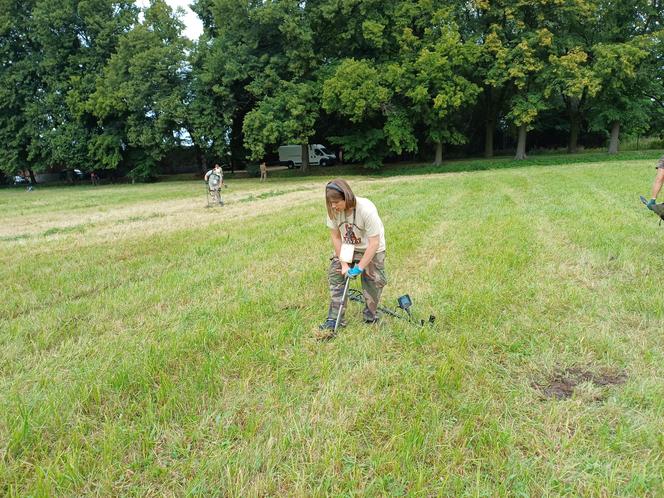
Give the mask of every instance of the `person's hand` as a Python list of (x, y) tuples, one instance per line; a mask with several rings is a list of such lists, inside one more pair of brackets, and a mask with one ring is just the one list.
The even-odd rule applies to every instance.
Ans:
[(355, 265), (354, 267), (349, 269), (347, 273), (347, 277), (354, 278), (360, 275), (363, 271), (364, 270), (358, 266), (360, 265)]
[(344, 262), (341, 262), (341, 269), (340, 271), (341, 275), (346, 275), (346, 274), (350, 268), (348, 264)]

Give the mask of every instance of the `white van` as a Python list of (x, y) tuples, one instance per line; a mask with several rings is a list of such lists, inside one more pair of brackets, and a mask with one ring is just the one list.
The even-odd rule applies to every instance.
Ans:
[[(302, 164), (302, 150), (301, 145), (286, 145), (278, 147), (279, 158), (280, 164), (287, 165), (290, 170), (291, 169)], [(309, 144), (309, 163), (312, 165), (326, 166), (335, 164), (336, 160), (336, 156), (330, 151), (320, 144)]]

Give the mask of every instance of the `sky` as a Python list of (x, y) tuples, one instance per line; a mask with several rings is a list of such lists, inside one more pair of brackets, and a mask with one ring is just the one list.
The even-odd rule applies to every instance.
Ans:
[[(192, 40), (197, 40), (203, 29), (202, 24), (197, 16), (189, 7), (190, 0), (165, 0), (168, 5), (175, 10), (177, 7), (181, 7), (185, 10), (185, 14), (182, 18), (182, 20), (185, 25), (184, 36), (185, 36)], [(149, 4), (149, 0), (137, 0), (136, 5), (140, 7), (145, 7)]]

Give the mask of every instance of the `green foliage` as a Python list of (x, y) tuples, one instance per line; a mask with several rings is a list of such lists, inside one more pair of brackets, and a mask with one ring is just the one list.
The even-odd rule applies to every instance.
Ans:
[(344, 150), (344, 157), (351, 161), (356, 161), (362, 163), (366, 168), (373, 169), (378, 169), (382, 164), (382, 159), (386, 153), (385, 140), (385, 134), (382, 129), (372, 128), (361, 130), (355, 130), (355, 133), (343, 136), (329, 137), (332, 142), (343, 146)]
[(131, 178), (144, 179), (153, 175), (156, 162), (164, 156), (168, 150), (179, 144), (177, 134), (185, 123), (185, 50), (189, 43), (179, 35), (183, 24), (172, 16), (171, 10), (163, 0), (153, 0), (145, 13), (145, 21), (119, 38), (117, 50), (111, 57), (96, 85), (96, 90), (90, 100), (90, 109), (99, 120), (105, 134), (111, 134), (101, 142), (110, 157), (104, 163), (113, 164), (124, 147), (141, 150), (137, 164), (129, 161)]
[(391, 151), (399, 154), (403, 151), (415, 151), (417, 147), (415, 132), (412, 121), (406, 112), (402, 111), (397, 111), (388, 113), (383, 129), (387, 145)]
[(345, 116), (353, 123), (357, 123), (365, 119), (374, 117), (386, 107), (393, 94), (388, 87), (384, 85), (379, 71), (370, 61), (362, 60), (346, 59), (339, 65), (333, 75), (324, 82), (322, 98), (323, 108), (329, 112), (335, 112)]
[(595, 110), (591, 123), (595, 129), (607, 129), (613, 122), (618, 122), (625, 126), (627, 130), (637, 132), (647, 130), (648, 108), (651, 104), (647, 96), (642, 93), (642, 88), (647, 87), (649, 75), (647, 71), (647, 66), (640, 64), (648, 57), (650, 48), (648, 40), (640, 38), (630, 42), (607, 44), (599, 44), (594, 47), (596, 55), (595, 70), (602, 83), (602, 87), (595, 104)]
[(664, 9), (659, 1), (631, 0), (617, 4), (608, 0), (553, 2), (549, 0), (477, 0), (453, 4), (441, 1), (301, 1), (241, 2), (234, 0), (198, 0), (192, 5), (204, 23), (205, 32), (194, 45), (181, 36), (182, 23), (163, 0), (152, 0), (139, 22), (139, 9), (130, 0), (0, 0), (0, 169), (8, 174), (23, 170), (46, 171), (67, 168), (118, 168), (138, 179), (153, 176), (160, 160), (175, 147), (191, 144), (200, 163), (229, 158), (236, 167), (249, 158), (257, 161), (283, 143), (324, 142), (334, 136), (351, 161), (370, 161), (375, 167), (388, 155), (426, 155), (427, 147), (470, 143), (466, 150), (475, 152), (484, 125), (491, 141), (495, 132), (508, 137), (519, 127), (521, 140), (527, 129), (570, 131), (570, 147), (585, 130), (621, 129), (628, 133), (660, 133), (664, 123), (663, 41)]
[(245, 116), (244, 127), (245, 144), (250, 153), (250, 159), (259, 160), (265, 156), (267, 144), (283, 144), (288, 143), (307, 144), (309, 139), (315, 132), (314, 127), (317, 115), (317, 102), (315, 88), (310, 84), (304, 83), (294, 84), (284, 81), (280, 86), (280, 90), (274, 95), (263, 98), (256, 107)]
[[(3, 167), (8, 170), (31, 169), (41, 171), (53, 168), (74, 167), (88, 169), (100, 156), (93, 147), (103, 132), (88, 108), (88, 100), (95, 89), (96, 81), (117, 45), (117, 41), (122, 32), (127, 31), (136, 18), (137, 10), (130, 1), (112, 2), (105, 0), (76, 1), (72, 2), (39, 0), (35, 2), (21, 3), (5, 0), (4, 11), (8, 16), (1, 24), (7, 36), (0, 36), (2, 57), (11, 67), (0, 72), (0, 79), (7, 83), (16, 78), (14, 96), (0, 95), (0, 137), (6, 137), (7, 150), (0, 148), (0, 155), (4, 156)], [(13, 118), (4, 119), (5, 113), (11, 113)]]
[(226, 157), (231, 148), (228, 139), (232, 129), (233, 116), (237, 106), (236, 101), (221, 92), (217, 84), (220, 70), (215, 64), (214, 49), (207, 37), (203, 36), (195, 45), (190, 54), (191, 72), (187, 72), (186, 86), (184, 127), (188, 131), (193, 143), (205, 156), (216, 157)]
[(462, 42), (458, 27), (447, 11), (438, 11), (434, 13), (432, 26), (428, 26), (421, 41), (412, 43), (403, 53), (402, 66), (412, 76), (406, 80), (412, 82), (412, 87), (404, 90), (404, 95), (412, 102), (411, 107), (415, 114), (411, 116), (426, 127), (428, 140), (435, 143), (450, 144), (459, 144), (465, 141), (465, 131), (459, 121), (449, 116), (474, 103), (480, 91), (480, 87), (470, 80), (468, 68), (474, 65), (479, 54), (475, 44)]

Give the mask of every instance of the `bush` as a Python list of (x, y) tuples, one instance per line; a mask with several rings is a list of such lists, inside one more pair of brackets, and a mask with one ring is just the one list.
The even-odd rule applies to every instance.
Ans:
[(246, 167), (247, 175), (249, 177), (259, 177), (260, 175), (260, 168), (259, 164), (252, 162), (248, 163), (247, 163)]

